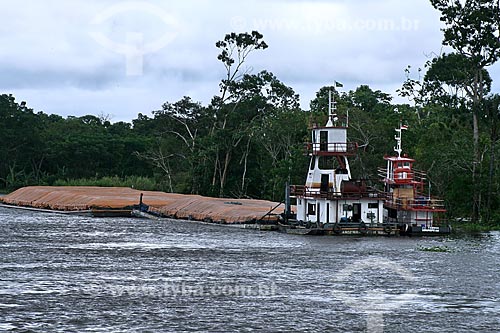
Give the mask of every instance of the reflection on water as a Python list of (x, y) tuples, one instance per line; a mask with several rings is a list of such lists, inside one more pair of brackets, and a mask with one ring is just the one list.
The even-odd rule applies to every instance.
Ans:
[[(468, 238), (306, 237), (168, 220), (154, 221), (135, 219), (96, 219), (0, 209), (0, 331), (78, 332), (85, 331), (111, 332), (128, 330), (141, 331), (196, 332), (202, 331), (219, 332), (250, 331), (279, 332), (286, 331), (325, 332), (472, 332), (500, 332), (500, 233)], [(449, 252), (427, 252), (420, 249), (435, 246), (446, 246)]]

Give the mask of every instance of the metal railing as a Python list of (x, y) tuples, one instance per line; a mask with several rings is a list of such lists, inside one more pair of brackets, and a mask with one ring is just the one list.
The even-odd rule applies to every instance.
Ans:
[(325, 142), (323, 143), (306, 143), (306, 150), (308, 154), (319, 155), (355, 155), (358, 148), (358, 144), (353, 142), (344, 143), (332, 142)]
[[(418, 170), (411, 169), (411, 170), (406, 171), (406, 178), (397, 177), (396, 175), (393, 175), (395, 184), (396, 183), (403, 182), (411, 182), (420, 184), (424, 184), (427, 179), (427, 174), (422, 171)], [(378, 168), (378, 176), (382, 179), (387, 179), (387, 169), (385, 168)]]
[(444, 200), (422, 196), (415, 199), (405, 198), (394, 198), (392, 194), (377, 190), (371, 187), (366, 187), (366, 189), (358, 191), (347, 191), (341, 192), (330, 189), (327, 191), (322, 191), (318, 188), (311, 188), (301, 185), (290, 185), (290, 194), (292, 197), (307, 198), (318, 198), (330, 200), (352, 199), (365, 198), (384, 199), (384, 204), (389, 207), (396, 209), (441, 212), (446, 212)]
[(312, 189), (306, 186), (300, 185), (290, 185), (290, 195), (293, 197), (302, 197), (319, 198), (331, 200), (346, 199), (366, 198), (387, 199), (389, 198), (388, 193), (383, 192), (370, 187), (368, 187), (364, 190), (358, 191), (344, 191), (344, 192), (328, 190), (329, 191), (322, 191), (317, 188)]
[(410, 210), (432, 211), (441, 212), (445, 212), (446, 210), (444, 203), (444, 200), (432, 198), (424, 197), (414, 199), (400, 198), (388, 198), (385, 204), (392, 208)]

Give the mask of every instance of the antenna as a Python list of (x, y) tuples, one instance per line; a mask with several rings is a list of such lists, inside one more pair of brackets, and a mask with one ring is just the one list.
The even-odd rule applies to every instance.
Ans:
[(328, 117), (328, 121), (326, 126), (330, 126), (328, 127), (334, 126), (334, 123), (338, 120), (336, 112), (336, 106), (335, 97), (332, 93), (332, 91), (330, 88), (329, 93), (329, 98)]
[[(337, 109), (336, 105), (337, 103), (335, 100), (335, 94), (332, 93), (332, 90), (335, 91), (337, 87), (341, 87), (344, 86), (340, 83), (336, 81), (334, 81), (334, 86), (329, 89), (329, 93), (328, 120), (327, 126), (336, 126), (336, 124), (339, 119), (337, 115)], [(347, 127), (348, 125), (349, 124), (345, 125)], [(347, 121), (348, 123), (348, 118)]]
[(402, 130), (407, 130), (408, 128), (408, 126), (404, 125), (403, 126), (401, 120), (398, 128), (395, 129), (396, 133), (395, 138), (397, 145), (396, 143), (396, 147), (394, 147), (394, 152), (395, 150), (398, 154), (398, 157), (401, 157), (402, 147)]
[(401, 145), (402, 138), (401, 135), (401, 129), (399, 128), (400, 129), (395, 129), (396, 133), (395, 137), (396, 143), (396, 147), (394, 147), (394, 151), (398, 153), (398, 157), (401, 157), (402, 148)]
[(332, 92), (333, 91), (329, 90), (329, 105), (328, 112), (329, 118), (331, 118), (335, 109), (335, 105), (333, 105), (334, 101), (334, 97), (332, 101)]

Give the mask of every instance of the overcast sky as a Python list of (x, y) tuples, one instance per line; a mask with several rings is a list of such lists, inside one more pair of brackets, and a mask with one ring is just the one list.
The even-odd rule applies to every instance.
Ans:
[[(363, 84), (394, 95), (405, 79), (404, 69), (410, 64), (416, 71), (433, 54), (442, 53), (439, 14), (426, 0), (368, 0), (292, 1), (288, 0), (206, 1), (185, 0), (181, 1), (23, 0), (0, 0), (2, 19), (0, 26), (0, 93), (12, 93), (19, 102), (25, 100), (34, 110), (63, 115), (110, 115), (113, 121), (129, 121), (141, 113), (149, 115), (166, 101), (174, 102), (186, 95), (206, 105), (218, 91), (218, 83), (225, 73), (222, 64), (216, 59), (218, 51), (214, 44), (227, 33), (259, 30), (270, 48), (250, 54), (248, 62), (254, 73), (267, 69), (300, 94), (302, 108), (308, 109), (310, 101), (322, 86), (329, 85), (335, 80), (342, 82), (346, 91)], [(500, 90), (500, 69), (498, 65), (490, 69), (496, 93)]]

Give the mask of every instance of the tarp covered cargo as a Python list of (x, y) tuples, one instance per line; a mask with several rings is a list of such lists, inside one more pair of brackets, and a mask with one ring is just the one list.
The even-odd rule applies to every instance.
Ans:
[[(279, 203), (264, 200), (242, 199), (213, 198), (196, 195), (188, 195), (151, 191), (141, 191), (129, 188), (117, 187), (85, 187), (81, 186), (69, 187), (31, 186), (19, 189), (0, 199), (4, 204), (11, 205), (63, 211), (71, 211), (101, 209), (131, 209), (139, 204), (141, 193), (143, 203), (149, 206), (149, 211), (181, 219), (208, 220), (230, 223), (238, 223), (261, 219), (273, 208)], [(283, 211), (283, 207), (278, 207), (275, 212)]]

